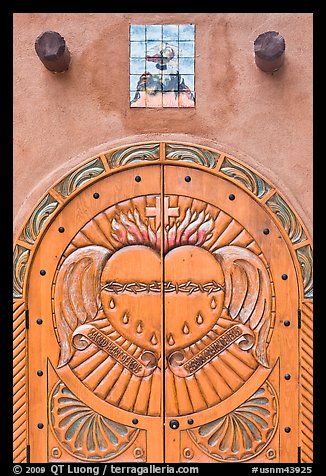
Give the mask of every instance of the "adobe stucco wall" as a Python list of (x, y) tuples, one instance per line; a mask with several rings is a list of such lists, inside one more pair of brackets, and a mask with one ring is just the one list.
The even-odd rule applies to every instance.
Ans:
[[(180, 140), (216, 147), (236, 156), (263, 174), (279, 187), (312, 232), (312, 14), (178, 13), (50, 14), (40, 13), (30, 14), (16, 13), (14, 17), (14, 229), (15, 235), (42, 194), (65, 173), (80, 162), (105, 149), (138, 141), (166, 139)], [(195, 109), (129, 109), (129, 27), (129, 23), (196, 23), (196, 89), (197, 101)], [(65, 39), (72, 55), (72, 65), (67, 73), (55, 75), (46, 70), (36, 55), (34, 45), (36, 37), (44, 30), (57, 30)], [(283, 68), (273, 75), (265, 74), (255, 66), (253, 52), (253, 42), (260, 33), (270, 30), (279, 31), (286, 41), (286, 58)]]

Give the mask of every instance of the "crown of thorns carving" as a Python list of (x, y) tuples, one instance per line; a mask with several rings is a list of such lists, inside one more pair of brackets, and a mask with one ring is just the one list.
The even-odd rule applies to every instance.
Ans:
[[(218, 284), (215, 280), (205, 283), (195, 283), (189, 280), (189, 281), (182, 283), (173, 283), (170, 281), (164, 283), (164, 292), (168, 293), (174, 292), (179, 293), (185, 293), (189, 295), (195, 292), (199, 292), (211, 294), (213, 292), (224, 290), (224, 284)], [(139, 293), (147, 293), (152, 292), (157, 293), (161, 293), (161, 283), (157, 281), (153, 281), (148, 283), (137, 282), (127, 283), (121, 283), (113, 281), (109, 281), (101, 289), (108, 292), (112, 292), (116, 294), (120, 293), (129, 292), (136, 294)]]

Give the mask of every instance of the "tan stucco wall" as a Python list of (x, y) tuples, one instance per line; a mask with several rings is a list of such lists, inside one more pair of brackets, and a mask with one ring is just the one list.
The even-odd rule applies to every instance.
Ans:
[[(312, 233), (312, 14), (263, 13), (236, 14), (216, 13), (172, 13), (50, 14), (40, 13), (30, 14), (16, 13), (14, 17), (14, 228), (15, 234), (45, 190), (75, 165), (102, 150), (138, 141), (168, 139), (178, 140), (216, 147), (236, 156), (266, 176), (282, 191)], [(196, 23), (196, 109), (129, 109), (129, 23)], [(72, 65), (67, 73), (55, 75), (46, 70), (35, 53), (34, 44), (36, 37), (44, 30), (56, 30), (65, 38), (72, 56)], [(272, 76), (259, 70), (254, 63), (253, 42), (260, 33), (270, 30), (279, 31), (286, 41), (286, 56), (283, 68)]]

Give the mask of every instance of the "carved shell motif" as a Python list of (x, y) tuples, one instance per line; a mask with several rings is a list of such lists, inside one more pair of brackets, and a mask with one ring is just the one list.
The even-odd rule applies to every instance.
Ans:
[(115, 457), (123, 451), (133, 442), (139, 431), (139, 430), (113, 421), (99, 414), (87, 406), (82, 402), (67, 388), (63, 382), (59, 382), (54, 388), (50, 397), (50, 423), (52, 430), (58, 441), (70, 454), (79, 459), (90, 461), (103, 461), (111, 459)]
[(245, 402), (236, 409), (220, 418), (204, 425), (193, 430), (188, 430), (191, 437), (201, 450), (218, 461), (243, 461), (248, 460), (258, 455), (270, 442), (276, 430), (278, 419), (278, 407), (276, 393), (271, 385), (267, 382)]

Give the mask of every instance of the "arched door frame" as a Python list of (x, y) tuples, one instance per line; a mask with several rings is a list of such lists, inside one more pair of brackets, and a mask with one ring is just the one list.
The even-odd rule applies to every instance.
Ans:
[(27, 392), (28, 378), (26, 365), (27, 361), (28, 306), (27, 297), (28, 276), (33, 257), (49, 225), (66, 204), (85, 188), (111, 174), (116, 174), (119, 170), (152, 163), (159, 163), (169, 165), (184, 163), (187, 167), (208, 171), (239, 186), (264, 208), (276, 224), (283, 236), (291, 253), (299, 284), (299, 304), (298, 315), (300, 360), (299, 367), (300, 409), (300, 442), (301, 462), (312, 462), (313, 427), (312, 402), (312, 335), (313, 323), (312, 319), (313, 301), (312, 272), (312, 242), (306, 227), (285, 196), (267, 179), (247, 165), (230, 154), (205, 146), (176, 141), (147, 141), (122, 146), (99, 153), (75, 167), (54, 184), (41, 198), (21, 227), (14, 244), (14, 266), (13, 287), (14, 309), (14, 444), (14, 462), (28, 462), (28, 428), (27, 413), (28, 407)]

